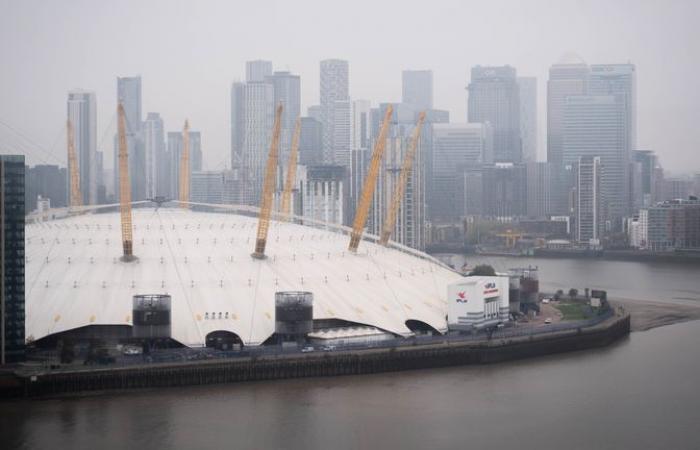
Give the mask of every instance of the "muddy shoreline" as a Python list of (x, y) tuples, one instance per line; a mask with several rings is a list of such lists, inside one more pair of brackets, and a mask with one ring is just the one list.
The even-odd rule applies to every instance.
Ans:
[(631, 331), (643, 331), (663, 326), (695, 320), (700, 320), (700, 306), (682, 304), (666, 302), (657, 302), (640, 300), (624, 299), (612, 299), (611, 301), (614, 305), (623, 307), (626, 312), (631, 313)]

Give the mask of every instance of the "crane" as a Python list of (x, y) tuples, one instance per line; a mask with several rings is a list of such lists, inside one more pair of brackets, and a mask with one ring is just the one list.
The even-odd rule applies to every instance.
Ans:
[(80, 188), (80, 181), (75, 146), (74, 128), (71, 121), (67, 120), (66, 127), (67, 125), (67, 141), (68, 159), (70, 178), (70, 200), (69, 204), (71, 208), (82, 206), (82, 198)]
[(392, 105), (388, 105), (385, 114), (378, 138), (375, 144), (369, 168), (364, 184), (353, 223), (350, 242), (347, 249), (356, 254), (363, 232), (372, 201), (381, 162), (386, 144), (386, 140), (388, 132), (389, 124), (393, 111)]
[(280, 211), (281, 210), (282, 217), (287, 219), (290, 213), (292, 190), (295, 182), (298, 152), (301, 127), (301, 122), (300, 118), (297, 118), (291, 146), (290, 158), (288, 164), (287, 175), (285, 181)]
[(418, 121), (413, 133), (409, 148), (404, 158), (398, 180), (394, 190), (392, 200), (380, 237), (379, 244), (386, 246), (392, 233), (397, 217), (399, 208), (404, 194), (405, 189), (412, 167), (413, 161), (418, 143), (420, 138), (421, 131), (425, 117), (425, 112), (420, 112)]
[(283, 108), (281, 102), (276, 109), (272, 138), (264, 175), (263, 188), (258, 226), (255, 247), (255, 251), (250, 255), (254, 258), (259, 259), (265, 258), (265, 249), (272, 207), (274, 193), (276, 186), (276, 175), (278, 160), (278, 152), (281, 124), (281, 119)]
[(135, 259), (133, 255), (133, 232), (131, 208), (131, 189), (128, 168), (128, 151), (126, 137), (126, 125), (125, 112), (122, 104), (118, 103), (118, 134), (119, 152), (118, 156), (119, 170), (120, 204), (121, 226), (123, 249), (122, 261), (131, 261)]
[(183, 208), (188, 208), (188, 203), (190, 199), (190, 195), (189, 191), (190, 187), (190, 151), (189, 128), (188, 120), (185, 120), (182, 136), (183, 136), (183, 146), (180, 160), (179, 175), (179, 196), (180, 206)]

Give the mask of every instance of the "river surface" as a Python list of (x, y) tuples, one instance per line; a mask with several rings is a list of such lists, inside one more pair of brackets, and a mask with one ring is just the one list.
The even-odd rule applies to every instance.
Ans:
[[(463, 448), (478, 449), (699, 449), (700, 441), (700, 320), (639, 332), (607, 348), (485, 366), (470, 366), (362, 376), (289, 380), (156, 390), (72, 398), (0, 403), (0, 448), (93, 449), (219, 449), (223, 448), (362, 449), (376, 448), (439, 449)], [(529, 263), (539, 266), (542, 285), (554, 287), (601, 287), (618, 296), (673, 302), (700, 302), (700, 269), (693, 267), (624, 262), (487, 258), (499, 271)], [(469, 258), (470, 265), (480, 262)]]

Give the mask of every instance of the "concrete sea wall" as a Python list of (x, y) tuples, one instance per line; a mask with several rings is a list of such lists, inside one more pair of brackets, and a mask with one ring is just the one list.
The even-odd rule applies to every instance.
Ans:
[(157, 364), (140, 366), (32, 374), (8, 373), (0, 375), (0, 397), (34, 397), (64, 395), (88, 392), (211, 384), (291, 378), (365, 374), (373, 373), (474, 364), (492, 363), (606, 346), (630, 333), (630, 315), (619, 315), (594, 326), (545, 334), (504, 339), (466, 342), (445, 341), (437, 344), (365, 350), (254, 357), (174, 364)]

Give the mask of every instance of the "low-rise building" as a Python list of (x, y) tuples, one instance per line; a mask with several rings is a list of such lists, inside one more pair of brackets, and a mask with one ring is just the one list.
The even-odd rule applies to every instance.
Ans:
[(448, 329), (465, 331), (490, 327), (509, 320), (509, 276), (469, 276), (449, 285), (447, 290), (448, 300)]

